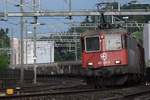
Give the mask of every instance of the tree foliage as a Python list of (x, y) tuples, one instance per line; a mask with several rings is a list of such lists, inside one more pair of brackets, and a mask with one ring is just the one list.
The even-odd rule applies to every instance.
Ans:
[(2, 29), (1, 27), (0, 32), (0, 48), (6, 48), (10, 47), (10, 41), (8, 40), (10, 40), (8, 36), (8, 29)]
[(55, 48), (55, 61), (73, 61), (75, 57), (73, 56), (75, 55), (74, 52), (69, 52), (64, 48)]
[(8, 29), (2, 29), (1, 27), (0, 32), (0, 49), (1, 47), (0, 54), (0, 71), (6, 69), (8, 66), (10, 62), (10, 58), (9, 54), (7, 50), (4, 49), (6, 48), (10, 48), (10, 40), (8, 36)]
[(137, 32), (133, 32), (132, 35), (131, 33), (132, 37), (136, 38), (136, 40), (140, 42), (141, 44), (143, 40), (142, 37), (142, 31), (135, 31)]
[[(120, 8), (123, 9), (130, 9), (135, 10), (133, 9), (138, 10), (142, 10), (140, 9), (147, 11), (149, 11), (150, 9), (150, 4), (131, 4), (129, 3), (124, 5)], [(150, 20), (150, 16), (129, 16), (128, 22), (129, 21), (137, 21), (139, 23), (146, 23)]]
[(9, 64), (9, 55), (8, 57), (7, 52), (2, 52), (4, 53), (0, 54), (0, 71), (7, 69), (7, 68)]
[[(138, 10), (142, 10), (140, 9), (147, 11), (149, 11), (150, 9), (150, 4), (135, 4), (129, 3), (124, 5), (120, 8), (125, 9), (131, 9), (135, 10), (134, 9)], [(128, 28), (128, 30), (135, 39), (136, 37), (136, 41), (137, 39), (141, 44), (143, 40), (142, 39), (142, 32), (143, 28), (140, 28), (137, 27), (133, 28)], [(128, 22), (136, 21), (134, 22), (138, 23), (148, 23), (149, 19), (150, 21), (150, 16), (127, 16), (129, 17)]]

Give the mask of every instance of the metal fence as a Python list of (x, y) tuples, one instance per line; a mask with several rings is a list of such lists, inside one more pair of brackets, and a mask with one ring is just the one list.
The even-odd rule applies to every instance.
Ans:
[[(20, 70), (18, 69), (8, 69), (6, 70), (0, 71), (0, 89), (11, 88), (18, 86), (16, 85), (19, 84), (20, 80)], [(24, 80), (26, 82), (32, 82), (33, 78), (33, 72), (31, 71), (24, 70), (24, 77), (25, 75)]]

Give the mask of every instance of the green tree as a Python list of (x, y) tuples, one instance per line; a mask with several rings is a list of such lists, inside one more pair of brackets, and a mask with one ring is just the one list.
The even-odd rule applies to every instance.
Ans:
[[(120, 8), (123, 9), (130, 9), (134, 10), (135, 9), (137, 10), (140, 9), (138, 10), (143, 9), (141, 10), (149, 11), (150, 7), (150, 4), (135, 4), (129, 3), (124, 5)], [(129, 16), (128, 22), (129, 21), (137, 21), (139, 23), (146, 23), (150, 20), (150, 16)]]
[(141, 44), (143, 40), (142, 37), (142, 31), (135, 31), (137, 32), (133, 32), (132, 35), (131, 33), (132, 37), (136, 38), (136, 40), (140, 42)]
[(9, 65), (10, 61), (9, 51), (6, 50), (6, 48), (10, 48), (10, 38), (8, 36), (8, 29), (2, 29), (1, 27), (0, 32), (0, 49), (1, 47), (0, 52), (0, 71), (6, 69), (7, 69), (8, 65)]
[(9, 55), (8, 57), (7, 52), (2, 52), (4, 53), (0, 54), (0, 71), (7, 69), (9, 64)]
[(58, 47), (60, 48), (55, 48), (55, 61), (73, 61), (75, 57), (74, 58), (74, 53), (73, 52), (69, 52), (65, 49), (67, 48), (62, 48)]
[(5, 29), (5, 30), (1, 28), (0, 31), (0, 48), (9, 48), (10, 46), (10, 40), (9, 42), (10, 38), (8, 36), (8, 29)]
[[(134, 9), (139, 10), (137, 9), (141, 10), (140, 9), (147, 11), (149, 11), (150, 7), (150, 4), (135, 4), (129, 3), (124, 5), (120, 8), (123, 9)], [(128, 28), (128, 31), (133, 34), (130, 35), (132, 36), (142, 44), (142, 40), (143, 42), (142, 38), (142, 34), (143, 28), (134, 27), (136, 28), (131, 27), (133, 28)], [(129, 22), (135, 21), (137, 23), (148, 23), (149, 19), (150, 21), (150, 16), (127, 16), (130, 18), (126, 21)]]

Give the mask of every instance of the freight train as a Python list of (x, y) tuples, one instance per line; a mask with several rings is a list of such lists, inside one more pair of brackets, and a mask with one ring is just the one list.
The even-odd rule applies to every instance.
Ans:
[(88, 31), (83, 34), (82, 34), (81, 38), (82, 50), (82, 67), (84, 70), (84, 74), (87, 84), (91, 84), (97, 87), (102, 86), (122, 85), (127, 83), (135, 83), (139, 82), (143, 79), (144, 73), (144, 50), (141, 44), (134, 38), (130, 35), (128, 34), (127, 30), (126, 30), (122, 28), (110, 28), (107, 27), (103, 28), (99, 28), (96, 30)]

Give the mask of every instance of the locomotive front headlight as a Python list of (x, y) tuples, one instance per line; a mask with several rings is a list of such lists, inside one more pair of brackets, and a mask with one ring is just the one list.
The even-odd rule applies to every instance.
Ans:
[(116, 60), (115, 63), (116, 64), (120, 64), (122, 62), (120, 60)]
[(91, 66), (94, 64), (91, 62), (89, 62), (88, 65)]
[(102, 35), (99, 37), (102, 39), (104, 39), (104, 36)]

